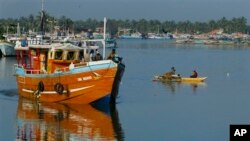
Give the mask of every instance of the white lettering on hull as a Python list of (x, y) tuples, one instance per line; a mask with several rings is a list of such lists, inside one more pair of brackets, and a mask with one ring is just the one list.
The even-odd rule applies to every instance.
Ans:
[(87, 77), (83, 77), (77, 78), (77, 81), (82, 81), (91, 80), (92, 78), (92, 76), (85, 76)]

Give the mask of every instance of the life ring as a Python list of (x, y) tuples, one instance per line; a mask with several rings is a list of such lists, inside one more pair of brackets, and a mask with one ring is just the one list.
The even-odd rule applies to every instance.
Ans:
[(44, 90), (44, 85), (42, 81), (41, 80), (38, 84), (37, 90), (40, 92), (43, 92)]
[(60, 83), (56, 83), (54, 86), (54, 90), (59, 94), (61, 94), (59, 95), (63, 94), (64, 88), (62, 84)]

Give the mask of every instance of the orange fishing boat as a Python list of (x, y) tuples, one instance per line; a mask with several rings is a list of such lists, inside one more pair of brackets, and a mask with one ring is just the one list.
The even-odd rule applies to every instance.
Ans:
[[(36, 44), (23, 45), (22, 43), (17, 43), (15, 47), (17, 58), (17, 63), (15, 66), (15, 72), (19, 95), (31, 99), (38, 100), (42, 102), (49, 102), (72, 103), (84, 104), (92, 102), (111, 94), (111, 102), (114, 102), (117, 94), (119, 86), (125, 67), (120, 57), (115, 57), (111, 60), (86, 61), (86, 57), (90, 55), (88, 52), (89, 48), (85, 47), (80, 47), (67, 43), (54, 43), (46, 42), (41, 38), (35, 40)], [(104, 43), (103, 54), (103, 58), (105, 58), (105, 45)]]
[(48, 103), (40, 103), (23, 98), (20, 98), (18, 102), (17, 113), (17, 140), (99, 140), (97, 139), (106, 140), (122, 140), (124, 137), (120, 122), (119, 121), (119, 116), (117, 111), (115, 107), (106, 104), (102, 106), (103, 110), (93, 106), (89, 104), (82, 105), (72, 104)]

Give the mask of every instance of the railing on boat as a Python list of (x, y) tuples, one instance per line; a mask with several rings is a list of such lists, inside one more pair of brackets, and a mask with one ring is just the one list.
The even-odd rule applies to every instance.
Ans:
[[(36, 70), (29, 67), (30, 66), (25, 67), (22, 65), (14, 64), (14, 71), (15, 69), (15, 68), (19, 68), (24, 70), (25, 74), (47, 74), (46, 70), (37, 70), (36, 68)], [(70, 71), (70, 68), (68, 67), (64, 67), (62, 68), (56, 68), (54, 72), (52, 73), (59, 73), (66, 72)], [(83, 67), (81, 66), (86, 66), (86, 63), (76, 63), (78, 64), (74, 64), (74, 68)]]
[[(68, 72), (72, 69), (81, 68), (79, 67), (87, 66), (89, 67), (94, 66), (99, 64), (91, 64), (90, 66), (89, 62), (79, 62), (81, 63), (72, 64), (74, 65), (73, 68), (70, 68), (70, 66), (60, 68), (56, 68), (51, 74), (55, 73), (59, 73)], [(26, 74), (47, 74), (47, 71), (45, 70), (37, 70), (36, 68), (36, 70), (30, 67), (31, 66), (26, 66), (26, 67), (22, 65), (14, 64), (14, 68), (19, 68), (25, 71), (23, 72)], [(109, 64), (112, 62), (107, 62), (105, 63)]]

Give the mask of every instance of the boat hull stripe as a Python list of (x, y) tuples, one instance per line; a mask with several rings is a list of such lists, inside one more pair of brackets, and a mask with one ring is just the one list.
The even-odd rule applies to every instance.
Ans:
[[(91, 85), (91, 86), (82, 87), (80, 88), (70, 89), (69, 92), (75, 92), (90, 88), (94, 86), (95, 85)], [(41, 94), (57, 94), (57, 92), (55, 91), (45, 91), (41, 92)], [(36, 91), (25, 89), (23, 87), (22, 91), (30, 93), (34, 93)], [(67, 93), (66, 89), (65, 91), (64, 89), (63, 93)]]

